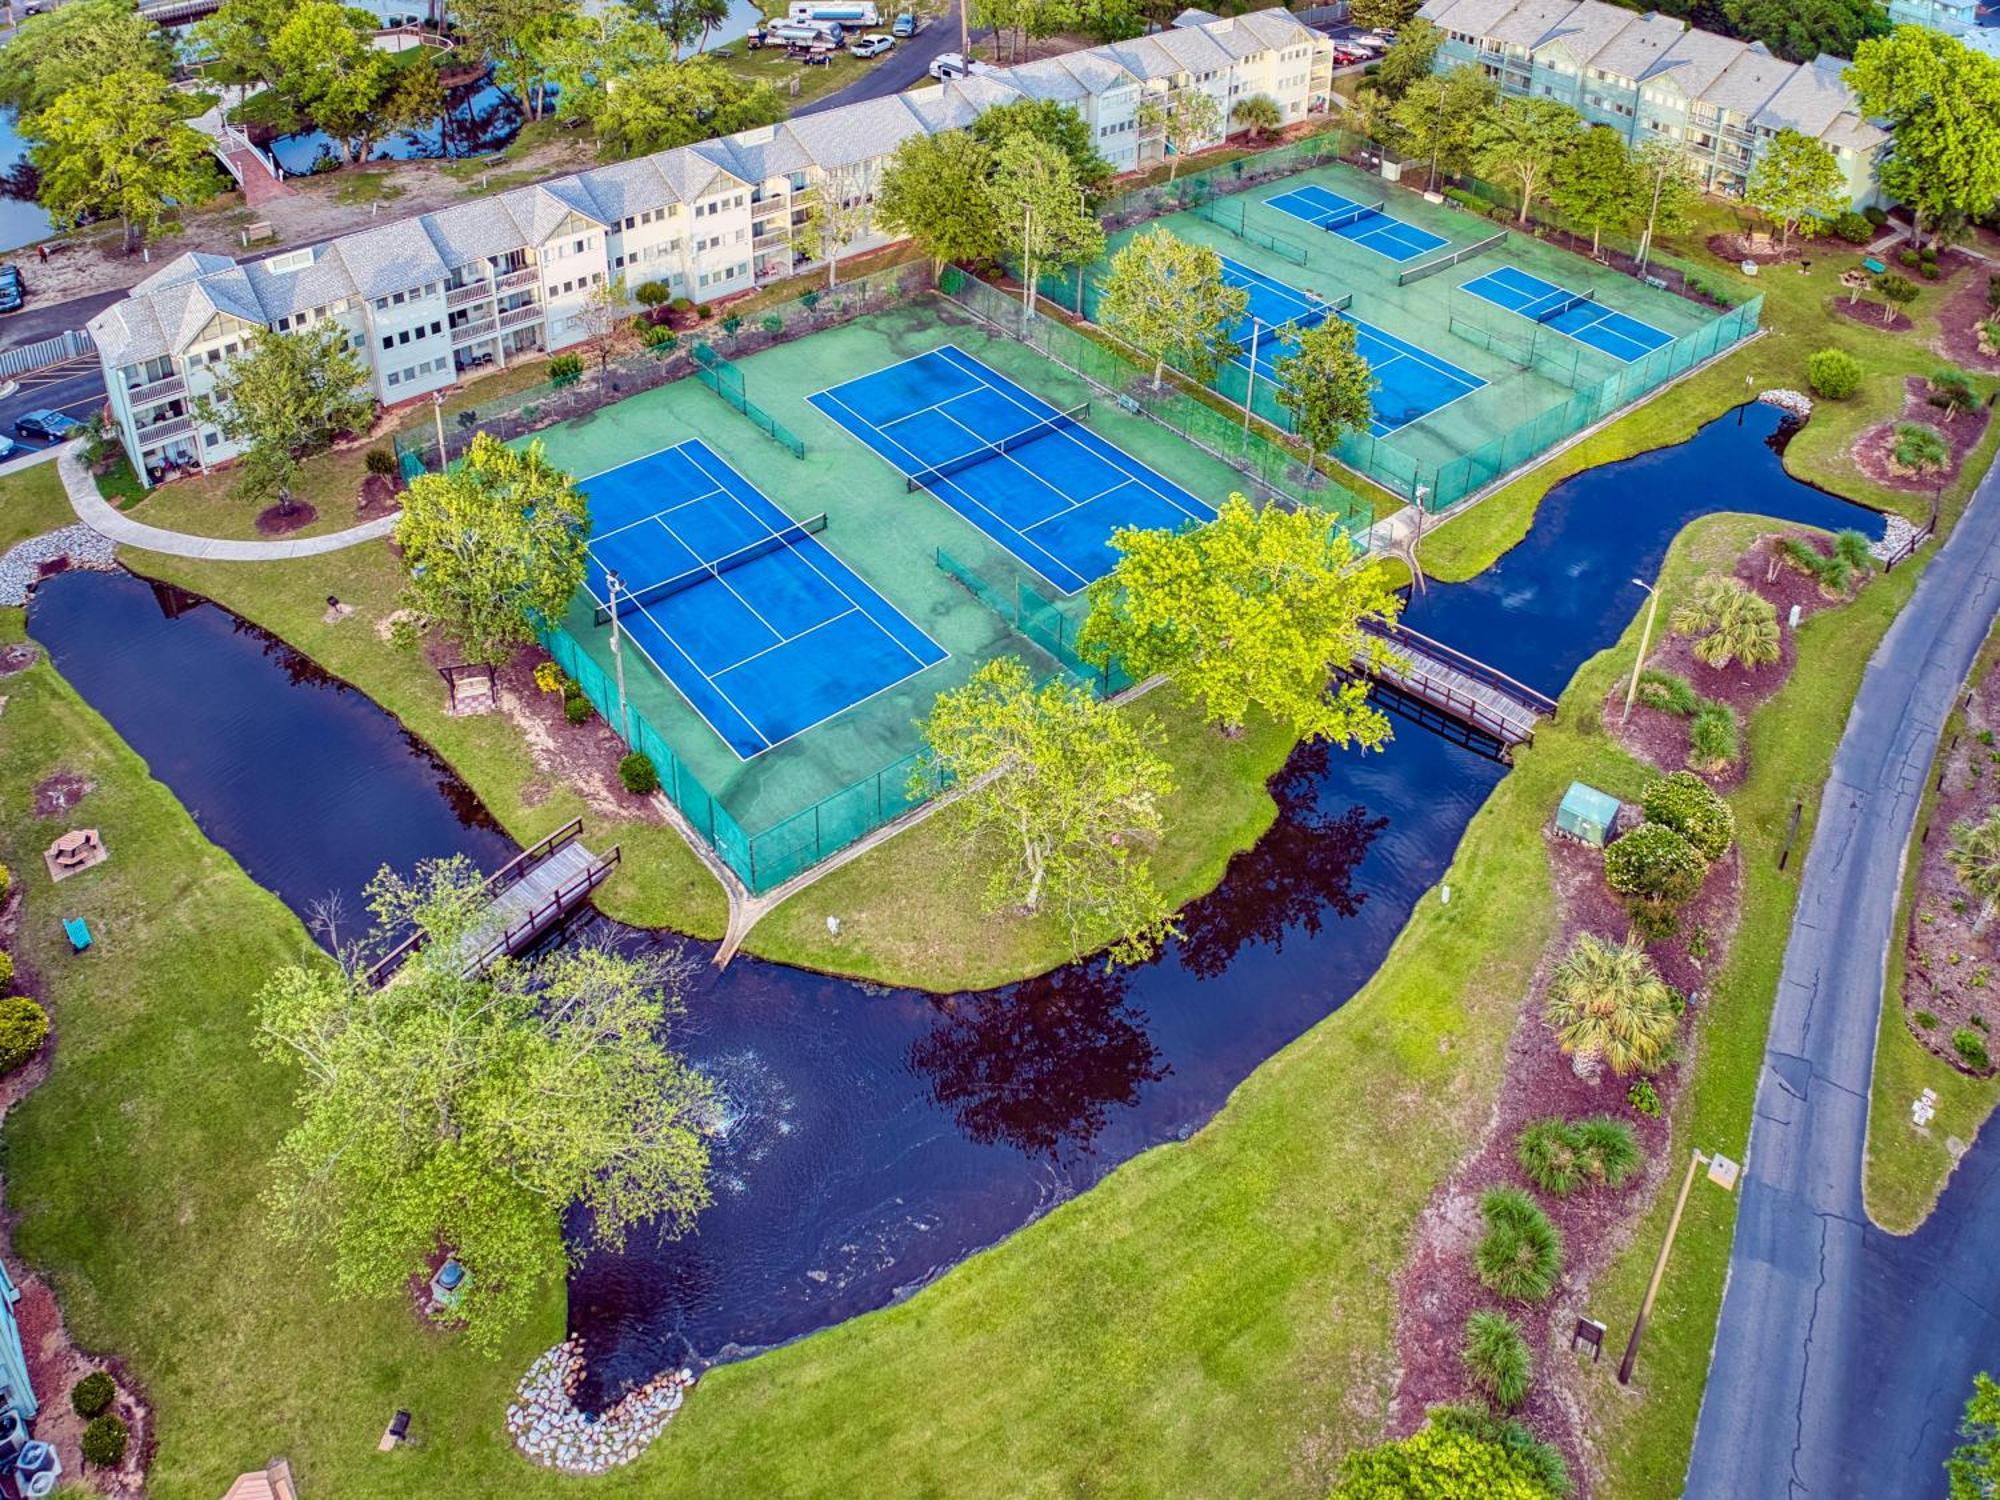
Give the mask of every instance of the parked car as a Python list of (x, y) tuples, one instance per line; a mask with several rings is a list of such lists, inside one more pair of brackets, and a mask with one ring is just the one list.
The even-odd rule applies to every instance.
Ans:
[(898, 39), (905, 39), (915, 36), (918, 27), (917, 19), (913, 13), (905, 12), (896, 16), (891, 29), (892, 36)]
[(935, 59), (928, 70), (931, 77), (941, 80), (946, 80), (969, 76), (982, 70), (983, 66), (956, 52), (946, 52)]
[(890, 36), (879, 33), (871, 33), (854, 40), (849, 49), (854, 58), (871, 59), (888, 52), (896, 45)]
[(82, 424), (75, 419), (51, 408), (27, 413), (16, 420), (15, 433), (22, 438), (41, 439), (51, 442), (63, 441)]
[(17, 267), (8, 264), (0, 266), (0, 314), (10, 313), (21, 309), (25, 302), (25, 281)]
[(16, 443), (10, 438), (0, 434), (0, 462), (13, 456), (19, 451)]

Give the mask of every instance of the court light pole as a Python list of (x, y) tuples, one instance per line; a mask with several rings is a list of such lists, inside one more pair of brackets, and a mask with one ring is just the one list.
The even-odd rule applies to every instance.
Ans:
[(1711, 1165), (1710, 1178), (1728, 1192), (1736, 1180), (1737, 1165), (1719, 1156), (1712, 1158), (1698, 1149), (1690, 1151), (1689, 1161), (1647, 1291), (1619, 1367), (1618, 1378), (1620, 1384), (1629, 1386), (1642, 1336), (1656, 1299), (1698, 1168), (1704, 1165)]
[(1653, 629), (1659, 596), (1655, 587), (1635, 578), (1630, 581), (1645, 590), (1649, 597), (1648, 609), (1639, 647), (1632, 670), (1620, 722), (1628, 722)]
[(439, 473), (445, 472), (448, 462), (444, 428), (442, 418), (442, 410), (444, 403), (443, 391), (432, 392), (434, 418), (439, 451)]
[(618, 700), (619, 732), (629, 747), (631, 742), (626, 696), (626, 688), (618, 598), (622, 583), (616, 571), (607, 570), (606, 574), (612, 630), (611, 645), (614, 662)]
[(1255, 388), (1262, 321), (1252, 315), (1252, 339), (1244, 413), (1243, 430), (1247, 441), (1250, 431)]

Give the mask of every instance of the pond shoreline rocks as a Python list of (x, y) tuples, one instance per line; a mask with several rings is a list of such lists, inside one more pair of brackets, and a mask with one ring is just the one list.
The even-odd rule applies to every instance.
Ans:
[(534, 1462), (571, 1474), (600, 1474), (634, 1461), (664, 1429), (696, 1381), (689, 1369), (662, 1373), (633, 1389), (599, 1414), (580, 1410), (572, 1399), (585, 1371), (581, 1340), (573, 1336), (533, 1360), (519, 1384), (515, 1401), (506, 1412), (506, 1426), (518, 1449)]
[(24, 606), (34, 584), (39, 580), (42, 565), (66, 557), (73, 568), (115, 571), (115, 542), (86, 525), (78, 523), (22, 541), (0, 556), (0, 606)]
[(1756, 399), (1761, 403), (1773, 406), (1801, 420), (1810, 419), (1815, 405), (1810, 397), (1799, 391), (1783, 388), (1775, 388), (1761, 392)]

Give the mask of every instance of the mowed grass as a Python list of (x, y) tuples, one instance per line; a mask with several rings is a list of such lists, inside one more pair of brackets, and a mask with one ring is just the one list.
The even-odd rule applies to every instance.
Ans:
[[(1954, 1137), (1969, 1148), (2000, 1099), (2000, 1078), (1968, 1076), (1918, 1043), (1904, 1014), (1903, 996), (1907, 937), (1918, 877), (1921, 839), (1934, 818), (1939, 781), (1934, 767), (1914, 824), (1889, 952), (1872, 1085), (1863, 1195), (1872, 1219), (1891, 1232), (1907, 1233), (1918, 1227), (1935, 1205), (1957, 1160), (1945, 1143)], [(1977, 684), (2000, 663), (2000, 631), (1995, 631), (1974, 665), (1970, 683)], [(1927, 1087), (1937, 1095), (1936, 1113), (1926, 1130), (1919, 1131), (1911, 1121), (1911, 1105)], [(1962, 710), (1949, 715), (1941, 734), (1941, 748), (1955, 740), (1966, 727)], [(1947, 830), (1933, 830), (1942, 839)]]
[(75, 523), (77, 518), (69, 502), (54, 462), (48, 461), (31, 466), (9, 469), (0, 480), (0, 554), (22, 541)]

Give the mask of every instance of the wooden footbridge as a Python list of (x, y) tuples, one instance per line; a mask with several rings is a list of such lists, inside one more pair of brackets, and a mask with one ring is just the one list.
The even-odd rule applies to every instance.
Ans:
[[(488, 879), (483, 892), (489, 904), (487, 918), (462, 942), (466, 974), (479, 973), (501, 958), (517, 956), (560, 927), (586, 906), (590, 895), (620, 864), (620, 849), (615, 845), (603, 857), (594, 854), (581, 843), (582, 821), (577, 818), (522, 852)], [(368, 981), (378, 987), (388, 982), (424, 941), (422, 933), (413, 933), (368, 970)]]
[(1367, 669), (1379, 687), (1387, 689), (1384, 704), (1432, 728), (1454, 725), (1490, 741), (1500, 759), (1508, 759), (1514, 746), (1531, 742), (1538, 722), (1556, 716), (1556, 701), (1487, 664), (1401, 624), (1369, 628), (1392, 649), (1395, 658)]

